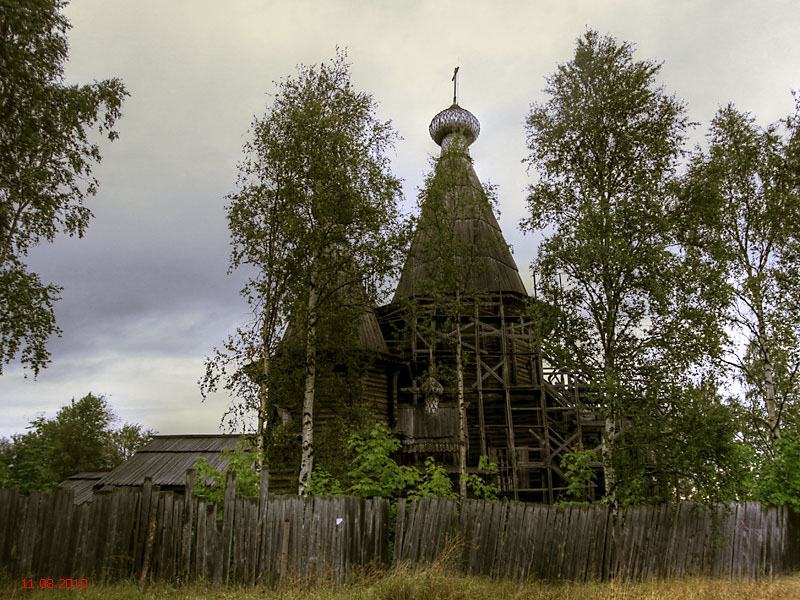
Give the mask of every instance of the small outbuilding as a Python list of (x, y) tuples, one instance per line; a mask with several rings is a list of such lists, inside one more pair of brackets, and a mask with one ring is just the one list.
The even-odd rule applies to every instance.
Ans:
[(69, 488), (75, 490), (74, 503), (81, 504), (91, 500), (94, 492), (105, 488), (127, 486), (142, 486), (146, 477), (152, 478), (153, 483), (165, 490), (183, 491), (185, 483), (186, 471), (193, 467), (198, 456), (204, 458), (214, 467), (219, 470), (224, 469), (228, 462), (223, 452), (226, 448), (233, 451), (245, 436), (239, 435), (208, 434), (192, 434), (188, 435), (156, 435), (148, 444), (136, 451), (133, 456), (110, 471), (79, 473), (60, 483), (58, 487)]

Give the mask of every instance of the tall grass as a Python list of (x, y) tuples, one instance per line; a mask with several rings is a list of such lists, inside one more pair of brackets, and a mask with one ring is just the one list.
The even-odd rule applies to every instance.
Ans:
[(487, 578), (462, 576), (439, 564), (425, 569), (397, 568), (387, 572), (363, 574), (344, 587), (323, 583), (296, 582), (282, 585), (277, 589), (226, 587), (215, 588), (205, 583), (177, 586), (158, 584), (143, 591), (131, 583), (103, 586), (91, 586), (83, 590), (21, 590), (21, 582), (9, 582), (0, 587), (0, 597), (29, 599), (78, 598), (90, 600), (191, 599), (270, 600), (548, 600), (789, 600), (800, 598), (800, 574), (771, 580), (753, 581), (718, 580), (707, 578), (688, 578), (672, 582), (651, 582), (633, 583), (617, 582), (580, 584), (565, 582), (533, 582), (522, 584), (506, 581), (495, 581)]

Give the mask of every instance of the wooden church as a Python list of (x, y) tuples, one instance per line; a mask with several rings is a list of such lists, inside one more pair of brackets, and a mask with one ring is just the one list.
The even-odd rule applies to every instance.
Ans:
[[(464, 398), (467, 406), (467, 471), (478, 472), (479, 459), (484, 455), (498, 466), (497, 484), (504, 498), (552, 504), (561, 498), (569, 482), (561, 466), (564, 455), (577, 448), (599, 449), (604, 424), (596, 408), (585, 397), (581, 381), (547, 362), (539, 350), (538, 333), (526, 319), (526, 306), (531, 302), (487, 196), (473, 168), (468, 147), (479, 137), (480, 124), (473, 114), (455, 104), (435, 115), (428, 131), (443, 152), (432, 177), (443, 188), (443, 199), (434, 208), (423, 203), (417, 229), (391, 303), (365, 312), (360, 325), (359, 346), (372, 357), (362, 379), (360, 404), (368, 409), (375, 421), (388, 425), (402, 441), (399, 459), (403, 464), (420, 465), (430, 456), (455, 476), (459, 462), (459, 422), (456, 385), (452, 377), (433, 377), (431, 373), (453, 373), (456, 364), (455, 339), (460, 330)], [(433, 220), (442, 217), (453, 238), (471, 253), (469, 265), (455, 264), (456, 269), (464, 267), (463, 296), (475, 300), (463, 302), (457, 318), (427, 298), (427, 282), (437, 261), (448, 260), (426, 237)], [(331, 400), (318, 393), (314, 408), (315, 452), (319, 457), (325, 429), (331, 430), (336, 414)], [(295, 492), (297, 480), (279, 469), (270, 469), (275, 491)], [(600, 497), (603, 486), (602, 467), (593, 463), (597, 476), (585, 494), (587, 501)]]

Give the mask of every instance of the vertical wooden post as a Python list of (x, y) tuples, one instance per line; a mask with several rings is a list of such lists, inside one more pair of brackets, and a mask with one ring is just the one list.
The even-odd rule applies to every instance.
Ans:
[(149, 512), (150, 504), (150, 499), (153, 485), (151, 477), (147, 476), (144, 480), (139, 493), (139, 506), (136, 533), (135, 531), (134, 556), (134, 571), (138, 570), (142, 564), (144, 551), (149, 530), (150, 516)]
[[(535, 377), (537, 381), (537, 386), (539, 394), (541, 419), (543, 430), (543, 440), (542, 457), (545, 464), (545, 471), (547, 491), (547, 503), (553, 504), (554, 500), (551, 450), (549, 426), (549, 422), (547, 414), (547, 397), (546, 384), (544, 379), (539, 332), (537, 332), (535, 346), (536, 357), (531, 356), (531, 366), (532, 378), (535, 369)], [(533, 346), (533, 339), (530, 344)]]
[(390, 427), (396, 427), (398, 419), (398, 389), (400, 372), (395, 367), (392, 371), (391, 403), (390, 416)]
[(233, 537), (233, 525), (235, 505), (235, 497), (236, 471), (230, 470), (227, 474), (224, 498), (223, 515), (222, 542), (222, 581), (227, 585), (230, 569), (230, 561)]
[[(581, 402), (579, 387), (579, 379), (572, 371), (568, 371), (568, 385), (572, 386), (573, 393), (572, 396), (574, 404), (574, 408), (578, 435), (578, 447), (582, 449), (584, 440), (582, 425)], [(585, 491), (587, 501), (593, 501), (595, 497), (594, 490), (590, 481)]]
[(191, 570), (192, 544), (192, 535), (194, 516), (194, 508), (195, 504), (194, 499), (195, 469), (187, 469), (185, 476), (185, 488), (183, 512), (182, 538), (180, 554), (181, 558), (182, 577), (185, 582), (189, 579)]
[(279, 576), (281, 581), (286, 574), (288, 566), (288, 555), (290, 531), (291, 521), (285, 519), (283, 526), (283, 534), (280, 561), (280, 571)]
[(146, 477), (141, 500), (149, 505), (147, 510), (148, 520), (148, 526), (146, 530), (146, 536), (144, 540), (144, 546), (141, 573), (139, 579), (139, 586), (141, 590), (146, 586), (148, 573), (151, 561), (156, 533), (157, 519), (157, 513), (159, 502), (159, 494), (160, 488), (157, 486), (153, 486), (148, 489), (148, 497), (144, 496), (145, 488), (153, 482)]
[(268, 493), (269, 489), (269, 474), (267, 466), (264, 464), (260, 476), (258, 511), (258, 528), (256, 532), (257, 541), (256, 571), (259, 582), (263, 584), (269, 581), (270, 573), (265, 573), (269, 568), (269, 562), (268, 554), (270, 551), (268, 538), (266, 534), (267, 529), (267, 508), (269, 497)]
[(265, 515), (267, 501), (268, 497), (269, 477), (268, 469), (263, 468), (260, 474), (259, 499), (259, 508), (258, 513), (259, 523), (263, 522)]
[(518, 475), (517, 456), (513, 426), (513, 419), (510, 394), (510, 383), (508, 361), (508, 353), (506, 329), (504, 306), (502, 293), (501, 292), (499, 305), (500, 311), (500, 321), (502, 352), (503, 361), (502, 366), (504, 385), (506, 412), (507, 438), (511, 462), (513, 493), (514, 500), (519, 500), (518, 483)]

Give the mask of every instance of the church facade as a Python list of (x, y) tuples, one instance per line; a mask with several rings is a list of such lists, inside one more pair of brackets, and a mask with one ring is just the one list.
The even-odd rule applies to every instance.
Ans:
[[(431, 210), (423, 204), (417, 229), (392, 302), (367, 313), (361, 325), (361, 345), (376, 357), (365, 375), (362, 401), (373, 410), (376, 420), (386, 423), (401, 439), (400, 461), (421, 466), (429, 455), (455, 475), (458, 471), (459, 425), (456, 382), (452, 375), (456, 369), (455, 340), (460, 340), (467, 423), (467, 471), (478, 472), (481, 455), (498, 465), (497, 483), (502, 495), (508, 499), (552, 503), (562, 498), (569, 482), (562, 466), (563, 457), (577, 448), (595, 449), (600, 446), (604, 423), (596, 407), (586, 398), (584, 381), (546, 362), (540, 351), (540, 335), (525, 315), (530, 299), (486, 194), (474, 170), (468, 149), (481, 132), (477, 118), (455, 103), (435, 116), (430, 125), (430, 135), (443, 151), (433, 178), (442, 177), (444, 200)], [(453, 239), (470, 249), (469, 264), (457, 264), (463, 271), (460, 307), (456, 316), (432, 301), (426, 284), (438, 260), (464, 261), (464, 257), (444, 258), (426, 236), (434, 220), (443, 215), (435, 213), (443, 211)], [(587, 500), (599, 498), (603, 485), (601, 464), (595, 462), (596, 480), (584, 493)], [(326, 419), (324, 398), (318, 401), (314, 418)]]

